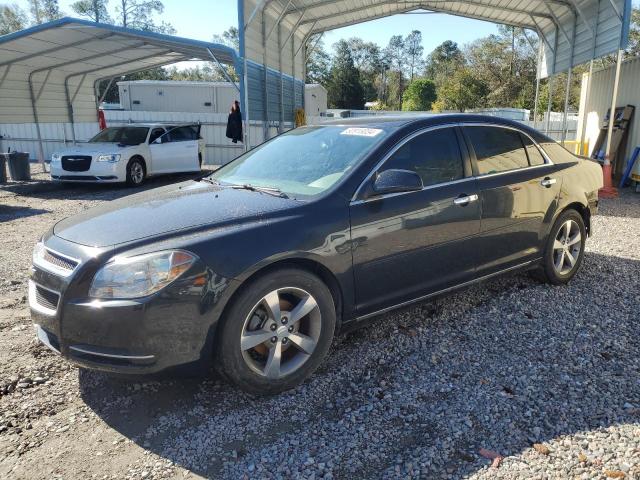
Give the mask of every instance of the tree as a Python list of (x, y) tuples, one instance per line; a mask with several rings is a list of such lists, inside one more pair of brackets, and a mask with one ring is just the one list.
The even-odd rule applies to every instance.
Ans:
[(468, 109), (483, 107), (486, 105), (486, 98), (490, 91), (488, 85), (481, 80), (475, 77), (472, 71), (467, 68), (461, 68), (455, 72), (450, 81), (445, 84), (439, 89), (437, 102), (433, 105), (437, 111), (448, 110), (455, 110), (462, 112)]
[(108, 0), (80, 0), (71, 4), (71, 9), (80, 16), (88, 18), (95, 22), (104, 23), (110, 23), (113, 21), (110, 17), (107, 8)]
[(44, 15), (43, 11), (42, 0), (29, 0), (29, 10), (34, 24), (40, 24), (44, 22)]
[(403, 95), (403, 110), (412, 111), (429, 111), (437, 97), (435, 84), (431, 80), (425, 79), (414, 79), (407, 87)]
[(235, 49), (239, 49), (239, 36), (238, 27), (232, 26), (225, 31), (221, 34), (214, 34), (212, 39), (214, 43), (219, 43), (231, 47)]
[(424, 48), (422, 45), (422, 36), (421, 32), (417, 30), (413, 30), (410, 34), (406, 36), (404, 41), (406, 54), (407, 64), (409, 71), (409, 80), (413, 81), (415, 72), (422, 69), (424, 63), (422, 59), (422, 56), (424, 52)]
[(370, 101), (375, 100), (378, 96), (378, 92), (376, 86), (376, 80), (380, 70), (381, 56), (380, 47), (373, 42), (366, 42), (357, 37), (351, 37), (347, 42), (355, 67), (359, 70), (360, 76), (360, 80), (363, 90), (363, 94), (366, 101)]
[(42, 0), (42, 11), (45, 21), (52, 21), (61, 18), (62, 16), (61, 12), (59, 7), (58, 0)]
[(26, 28), (28, 21), (26, 13), (18, 6), (14, 4), (5, 4), (0, 6), (0, 35), (5, 35)]
[(175, 34), (175, 28), (170, 24), (164, 21), (159, 24), (154, 23), (153, 15), (160, 14), (164, 12), (164, 6), (162, 0), (119, 0), (119, 4), (115, 11), (118, 13), (120, 22), (123, 27), (133, 28), (152, 31), (160, 33)]
[(393, 86), (393, 96), (390, 90), (388, 102), (394, 109), (401, 109), (402, 103), (402, 94), (404, 90), (404, 77), (403, 72), (406, 66), (405, 45), (403, 38), (399, 35), (395, 35), (390, 38), (388, 46), (384, 49), (384, 55), (389, 62), (390, 70), (396, 73), (397, 86), (390, 82), (390, 86)]
[(364, 105), (363, 91), (360, 82), (360, 77), (358, 69), (355, 66), (348, 44), (345, 40), (341, 40), (333, 46), (336, 52), (331, 70), (331, 76), (328, 83), (328, 102), (331, 108), (358, 109), (362, 109)]
[(464, 65), (465, 61), (464, 54), (458, 47), (457, 43), (447, 40), (438, 46), (428, 55), (424, 72), (426, 77), (433, 80), (436, 86), (440, 86), (448, 81), (452, 74)]
[(316, 43), (317, 37), (312, 37), (311, 41), (308, 43), (314, 47), (308, 53), (306, 68), (306, 83), (319, 83), (317, 84), (327, 85), (330, 77), (331, 56), (325, 51), (323, 42), (321, 40)]

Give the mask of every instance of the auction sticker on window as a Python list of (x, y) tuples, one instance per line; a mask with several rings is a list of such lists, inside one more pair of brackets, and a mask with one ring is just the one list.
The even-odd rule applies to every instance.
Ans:
[(384, 130), (372, 128), (350, 127), (341, 132), (341, 135), (363, 136), (366, 137), (374, 137), (381, 133)]

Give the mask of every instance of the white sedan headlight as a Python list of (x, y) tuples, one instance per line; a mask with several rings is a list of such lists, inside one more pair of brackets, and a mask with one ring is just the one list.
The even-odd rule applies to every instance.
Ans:
[(126, 299), (143, 297), (156, 292), (167, 286), (189, 269), (196, 259), (195, 255), (179, 250), (170, 250), (130, 257), (117, 257), (99, 270), (94, 277), (89, 293), (89, 297), (103, 299)]
[(100, 162), (106, 162), (115, 163), (119, 161), (120, 161), (121, 155), (119, 154), (111, 154), (109, 155), (100, 155), (97, 157), (97, 161)]

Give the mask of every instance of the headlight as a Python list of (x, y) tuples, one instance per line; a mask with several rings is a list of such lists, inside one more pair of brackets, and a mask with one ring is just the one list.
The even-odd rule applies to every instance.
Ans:
[(89, 293), (92, 298), (108, 299), (119, 298), (123, 299), (144, 297), (160, 290), (168, 285), (189, 269), (196, 259), (194, 255), (183, 251), (171, 250), (130, 257), (117, 257), (99, 270), (94, 277)]
[(58, 153), (53, 153), (51, 157), (51, 163), (59, 163), (61, 160), (61, 155)]
[(97, 161), (100, 162), (108, 162), (115, 163), (119, 161), (122, 155), (118, 154), (113, 154), (111, 155), (100, 155), (97, 157)]

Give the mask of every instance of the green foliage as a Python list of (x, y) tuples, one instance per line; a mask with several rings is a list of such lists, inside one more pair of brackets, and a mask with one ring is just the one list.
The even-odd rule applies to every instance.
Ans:
[(95, 22), (104, 23), (112, 23), (113, 21), (109, 15), (107, 8), (108, 0), (78, 0), (70, 5), (71, 9), (78, 15), (89, 19)]
[(489, 86), (482, 80), (476, 77), (470, 69), (466, 68), (459, 68), (453, 75), (450, 81), (443, 85), (438, 91), (437, 101), (434, 105), (435, 111), (452, 110), (463, 112), (468, 109), (477, 108), (486, 106), (486, 99), (490, 91)]
[(26, 28), (28, 21), (27, 15), (20, 7), (15, 4), (4, 4), (0, 6), (0, 35), (5, 35)]
[(432, 103), (437, 99), (435, 83), (430, 80), (426, 79), (414, 79), (408, 86), (403, 95), (403, 102), (402, 109), (408, 111), (431, 111)]
[(162, 0), (118, 0), (118, 5), (116, 8), (120, 23), (124, 27), (151, 31), (168, 34), (175, 34), (175, 29), (170, 23), (163, 21), (159, 24), (155, 23), (154, 16), (157, 14), (162, 14), (164, 10), (164, 6)]
[(364, 99), (362, 86), (360, 82), (360, 73), (354, 64), (353, 58), (346, 40), (341, 40), (334, 45), (335, 52), (336, 52), (331, 70), (331, 75), (327, 86), (328, 96), (328, 102), (331, 108), (358, 109), (362, 109), (364, 105)]
[(306, 67), (306, 83), (316, 83), (324, 85), (328, 84), (330, 78), (331, 56), (325, 51), (323, 42), (316, 36), (311, 38), (309, 44), (308, 57)]
[(221, 34), (214, 34), (212, 39), (214, 43), (219, 43), (230, 47), (235, 49), (239, 49), (239, 36), (238, 27), (232, 26), (225, 31)]
[(405, 48), (405, 52), (407, 60), (407, 66), (408, 70), (407, 74), (410, 81), (413, 81), (415, 74), (423, 68), (424, 64), (422, 57), (425, 48), (422, 45), (422, 36), (421, 32), (417, 30), (413, 30), (404, 40)]
[(451, 75), (465, 64), (465, 59), (463, 53), (455, 42), (448, 40), (438, 46), (428, 55), (425, 70), (425, 77), (433, 80), (438, 87), (447, 82)]

